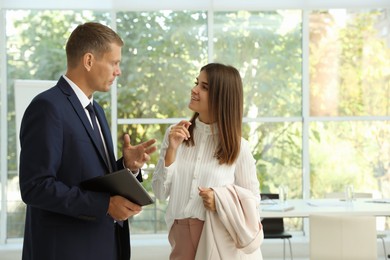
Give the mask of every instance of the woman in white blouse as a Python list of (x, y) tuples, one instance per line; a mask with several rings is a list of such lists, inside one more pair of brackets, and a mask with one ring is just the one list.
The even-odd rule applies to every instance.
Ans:
[(169, 239), (172, 249), (169, 259), (194, 260), (205, 217), (206, 210), (215, 211), (214, 191), (210, 187), (221, 187), (232, 184), (240, 186), (253, 192), (260, 203), (260, 197), (259, 184), (256, 173), (255, 161), (251, 153), (248, 142), (242, 138), (243, 96), (242, 80), (238, 71), (234, 67), (216, 63), (211, 63), (202, 67), (191, 92), (189, 107), (195, 113), (190, 121), (183, 120), (179, 123), (168, 128), (162, 144), (160, 158), (153, 176), (152, 187), (157, 198), (161, 200), (169, 198), (166, 214), (166, 221), (169, 232)]

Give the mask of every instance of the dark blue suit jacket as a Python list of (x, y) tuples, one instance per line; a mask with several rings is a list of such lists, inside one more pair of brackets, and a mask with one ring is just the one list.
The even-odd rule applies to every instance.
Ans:
[[(20, 187), (22, 198), (27, 205), (23, 251), (23, 260), (90, 260), (130, 259), (130, 243), (128, 223), (124, 223), (123, 228), (116, 224), (107, 213), (109, 202), (110, 194), (87, 191), (80, 188), (80, 183), (85, 180), (106, 174), (109, 170), (97, 146), (92, 128), (85, 111), (76, 95), (65, 79), (61, 77), (56, 86), (36, 96), (26, 110), (22, 120), (20, 135), (21, 150), (20, 159)], [(104, 136), (111, 162), (115, 170), (123, 168), (122, 159), (115, 161), (110, 129), (105, 117), (103, 109), (95, 101), (94, 106)]]

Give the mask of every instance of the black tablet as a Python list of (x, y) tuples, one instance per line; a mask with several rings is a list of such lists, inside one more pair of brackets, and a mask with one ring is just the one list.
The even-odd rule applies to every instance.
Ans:
[(142, 206), (148, 205), (154, 203), (153, 200), (145, 189), (129, 169), (126, 168), (121, 170), (101, 176), (90, 179), (82, 182), (81, 187), (88, 190), (102, 192), (108, 192), (114, 195), (118, 195), (122, 196), (126, 198), (132, 202)]

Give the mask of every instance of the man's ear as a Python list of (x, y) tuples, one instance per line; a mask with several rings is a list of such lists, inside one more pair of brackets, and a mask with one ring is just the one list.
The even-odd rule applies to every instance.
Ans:
[(93, 65), (94, 57), (92, 53), (86, 53), (83, 57), (83, 64), (87, 71), (89, 72), (91, 69)]

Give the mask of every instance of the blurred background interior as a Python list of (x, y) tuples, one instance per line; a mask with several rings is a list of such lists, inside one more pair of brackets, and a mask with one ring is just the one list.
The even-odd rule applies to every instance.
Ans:
[[(133, 143), (155, 137), (160, 143), (168, 126), (192, 115), (187, 107), (191, 88), (201, 66), (214, 61), (232, 65), (239, 69), (244, 82), (244, 137), (249, 140), (257, 165), (257, 171), (262, 193), (279, 193), (279, 186), (287, 187), (287, 199), (323, 199), (329, 192), (344, 192), (346, 185), (352, 185), (355, 192), (371, 193), (373, 198), (390, 198), (390, 0), (350, 0), (325, 1), (311, 0), (284, 0), (264, 1), (242, 0), (198, 0), (194, 1), (162, 0), (102, 0), (98, 1), (2, 0), (0, 4), (0, 199), (0, 258), (5, 259), (6, 253), (11, 253), (11, 259), (19, 259), (24, 227), (25, 206), (20, 197), (18, 183), (19, 124), (26, 105), (36, 92), (52, 85), (65, 72), (66, 60), (64, 47), (69, 34), (78, 24), (88, 21), (98, 21), (115, 29), (126, 43), (122, 51), (121, 74), (109, 93), (99, 93), (93, 97), (104, 107), (111, 126), (115, 147), (121, 152), (121, 135), (129, 132)], [(148, 247), (161, 248), (161, 257), (169, 251), (166, 226), (164, 221), (165, 201), (157, 201), (131, 220), (132, 244), (135, 259), (160, 259)], [(309, 259), (308, 224), (306, 218), (284, 218), (285, 229), (293, 235), (291, 239), (295, 259)], [(263, 245), (264, 259), (283, 259), (282, 240), (266, 240)], [(143, 171), (145, 188), (151, 192), (151, 176), (158, 157), (158, 151)], [(390, 219), (387, 215), (377, 228), (389, 235)], [(378, 239), (378, 259), (383, 259), (384, 253)], [(390, 238), (386, 236), (384, 241), (390, 253)], [(144, 250), (149, 256), (136, 255)]]

